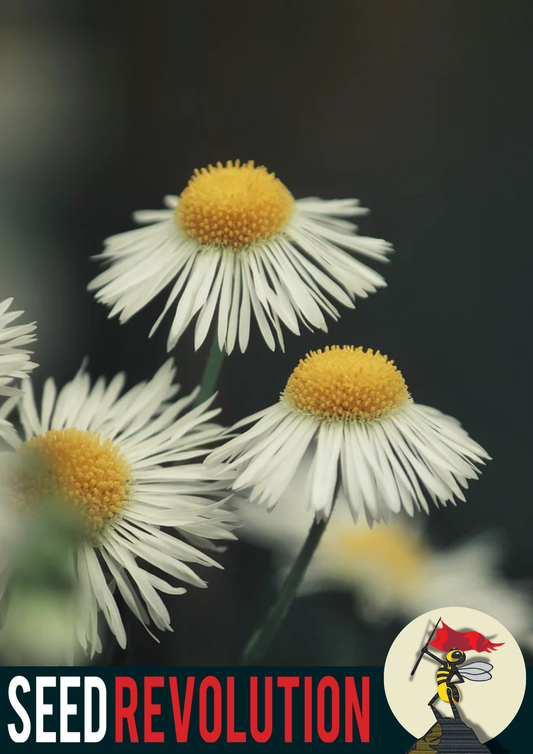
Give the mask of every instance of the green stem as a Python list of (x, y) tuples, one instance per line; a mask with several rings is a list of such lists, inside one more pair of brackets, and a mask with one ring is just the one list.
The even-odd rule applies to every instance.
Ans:
[(200, 390), (193, 405), (198, 406), (210, 397), (215, 391), (219, 375), (226, 355), (225, 351), (219, 348), (216, 335), (215, 333), (211, 346), (202, 378)]
[(284, 583), (277, 600), (272, 607), (265, 620), (253, 633), (243, 652), (241, 665), (256, 665), (262, 660), (284, 620), (290, 608), (312, 558), (320, 542), (330, 518), (319, 521), (314, 521), (304, 544)]

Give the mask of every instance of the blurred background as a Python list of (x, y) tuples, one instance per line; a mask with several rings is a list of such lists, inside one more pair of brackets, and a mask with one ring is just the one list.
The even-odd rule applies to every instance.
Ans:
[[(487, 533), (502, 547), (501, 564), (494, 555), (475, 561), (489, 574), (480, 587), (490, 601), (495, 581), (504, 596), (525, 588), (517, 602), (525, 632), (533, 633), (531, 533), (531, 349), (526, 328), (531, 305), (532, 260), (529, 219), (533, 165), (532, 32), (533, 6), (528, 0), (438, 3), (353, 0), (251, 3), (243, 1), (104, 0), (2, 0), (0, 14), (0, 300), (10, 295), (38, 326), (36, 385), (52, 373), (60, 384), (72, 377), (86, 353), (94, 376), (126, 370), (131, 384), (151, 376), (164, 360), (168, 320), (151, 340), (146, 337), (163, 304), (164, 294), (122, 328), (85, 290), (98, 268), (89, 257), (100, 252), (104, 237), (130, 228), (133, 209), (160, 208), (163, 194), (181, 192), (194, 168), (229, 159), (253, 159), (276, 173), (295, 196), (358, 197), (373, 213), (361, 221), (361, 233), (391, 240), (397, 251), (385, 272), (389, 287), (348, 312), (325, 333), (286, 334), (287, 352), (272, 354), (258, 335), (245, 355), (235, 354), (224, 364), (220, 400), (228, 424), (277, 400), (293, 367), (308, 349), (348, 343), (382, 350), (397, 362), (415, 399), (458, 417), (494, 459), (468, 493), (468, 503), (435, 512), (423, 523), (425, 552), (446, 553), (437, 570), (441, 576), (459, 562), (451, 549), (459, 542), (465, 551)], [(211, 587), (169, 601), (176, 633), (162, 636), (160, 646), (140, 630), (117, 663), (219, 665), (237, 663), (240, 648), (277, 593), (279, 556), (268, 543), (238, 542), (221, 557), (226, 571), (205, 574)], [(382, 664), (392, 639), (409, 618), (406, 608), (371, 618), (356, 575), (352, 584), (321, 586), (299, 598), (266, 661), (273, 664)], [(207, 347), (195, 354), (189, 331), (174, 352), (184, 389), (191, 390), (200, 378)], [(427, 608), (464, 603), (460, 578), (455, 580), (457, 599), (442, 587), (442, 577)], [(513, 631), (512, 617), (498, 613), (495, 597), (493, 614)], [(463, 584), (468, 582), (471, 566), (459, 567)], [(375, 569), (371, 560), (358, 573)], [(525, 640), (526, 659), (533, 660)]]

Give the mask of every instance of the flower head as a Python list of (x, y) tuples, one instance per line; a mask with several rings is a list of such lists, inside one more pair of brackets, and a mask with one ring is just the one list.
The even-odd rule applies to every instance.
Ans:
[(237, 161), (235, 165), (230, 161), (225, 167), (220, 164), (195, 172), (188, 185), (181, 195), (175, 211), (174, 219), (177, 226), (182, 229), (186, 236), (205, 246), (215, 246), (230, 249), (237, 253), (259, 242), (268, 241), (283, 232), (294, 210), (295, 200), (284, 184), (264, 167), (255, 167), (253, 161), (242, 165)]
[(412, 516), (416, 508), (429, 512), (428, 497), (438, 505), (464, 498), (461, 488), (466, 488), (470, 479), (477, 478), (477, 468), (489, 455), (467, 435), (458, 422), (434, 409), (416, 404), (410, 396), (402, 374), (390, 359), (380, 353), (351, 346), (335, 347), (307, 354), (293, 371), (278, 403), (240, 422), (238, 426), (254, 423), (251, 428), (212, 453), (207, 460), (211, 463), (223, 463), (226, 469), (235, 474), (234, 489), (246, 491), (252, 500), (272, 508), (284, 494), (306, 459), (312, 460), (305, 483), (308, 503), (318, 518), (328, 516), (337, 497), (348, 502), (354, 521), (364, 514), (369, 522), (385, 520), (403, 509)]
[(8, 311), (13, 299), (9, 298), (0, 303), (0, 397), (9, 397), (14, 400), (9, 400), (0, 408), (0, 434), (6, 441), (11, 442), (16, 439), (11, 424), (7, 422), (5, 418), (12, 408), (14, 402), (21, 394), (20, 386), (12, 384), (14, 380), (25, 378), (29, 372), (37, 366), (30, 359), (30, 351), (25, 347), (35, 341), (35, 324), (11, 325), (11, 323), (21, 315), (23, 311)]
[(355, 296), (364, 297), (385, 285), (384, 278), (353, 257), (355, 253), (383, 262), (392, 247), (386, 241), (357, 235), (356, 226), (346, 218), (366, 214), (356, 199), (325, 201), (315, 198), (297, 200), (275, 175), (251, 162), (235, 161), (196, 170), (180, 197), (168, 196), (166, 210), (137, 212), (135, 218), (149, 226), (107, 238), (104, 252), (97, 257), (111, 265), (91, 282), (88, 289), (97, 291), (96, 298), (111, 308), (110, 317), (119, 314), (122, 322), (128, 320), (171, 282), (175, 281), (162, 315), (152, 328), (153, 333), (166, 313), (175, 305), (175, 312), (168, 339), (168, 350), (172, 348), (196, 316), (195, 347), (200, 347), (206, 337), (212, 322), (216, 320), (219, 347), (230, 353), (238, 341), (241, 351), (246, 351), (249, 339), (251, 317), (255, 319), (268, 346), (274, 350), (277, 340), (283, 348), (282, 325), (299, 335), (300, 325), (327, 330), (325, 315), (339, 318), (336, 302), (353, 308)]
[(327, 420), (364, 421), (379, 418), (399, 408), (409, 400), (408, 390), (402, 375), (393, 362), (379, 352), (374, 353), (372, 349), (366, 351), (361, 347), (334, 347), (309, 353), (292, 372), (284, 392), (285, 399), (295, 408), (310, 415)]
[[(351, 526), (351, 512), (344, 501), (338, 501), (302, 585), (304, 593), (334, 589), (352, 593), (357, 600), (358, 607), (367, 621), (381, 625), (385, 619), (397, 616), (410, 620), (431, 609), (459, 602), (492, 615), (506, 625), (523, 645), (533, 652), (533, 602), (531, 592), (522, 584), (506, 580), (499, 569), (504, 551), (495, 533), (486, 532), (447, 548), (435, 549), (421, 529), (400, 515), (388, 524), (378, 524), (371, 529), (364, 524), (356, 527)], [(307, 507), (303, 486), (295, 484), (284, 494), (283, 504), (269, 513), (256, 506), (242, 506), (241, 510), (244, 526), (241, 531), (241, 538), (272, 549), (275, 553), (280, 576), (293, 561), (304, 542), (312, 522), (312, 514)]]
[[(120, 397), (126, 376), (119, 374), (107, 385), (102, 378), (92, 386), (84, 368), (58, 393), (52, 379), (46, 382), (39, 412), (29, 382), (19, 408), (25, 438), (8, 458), (10, 497), (26, 516), (49, 499), (61, 501), (62, 505), (78, 513), (82, 531), (81, 540), (73, 555), (79, 590), (78, 639), (89, 655), (101, 650), (97, 618), (100, 610), (121, 647), (126, 645), (126, 633), (116, 599), (117, 592), (143, 625), (153, 622), (160, 630), (170, 630), (169, 614), (159, 593), (181, 594), (186, 590), (167, 581), (167, 576), (200, 587), (207, 585), (190, 565), (217, 566), (216, 562), (198, 548), (204, 546), (213, 548), (212, 540), (234, 538), (235, 516), (223, 507), (223, 484), (215, 480), (204, 464), (198, 462), (220, 434), (220, 427), (210, 421), (219, 411), (209, 409), (210, 401), (191, 409), (196, 393), (175, 401), (179, 386), (173, 384), (175, 369), (169, 360), (150, 381), (138, 384)], [(164, 530), (173, 528), (179, 537)], [(154, 567), (166, 577), (155, 575)]]

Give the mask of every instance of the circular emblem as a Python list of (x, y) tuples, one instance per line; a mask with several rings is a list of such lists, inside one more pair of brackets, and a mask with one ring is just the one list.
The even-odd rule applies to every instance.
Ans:
[(430, 750), (439, 751), (439, 742), (447, 740), (462, 739), (472, 745), (472, 751), (484, 751), (483, 743), (495, 737), (505, 729), (517, 714), (524, 696), (526, 684), (526, 668), (520, 648), (510, 632), (499, 622), (487, 614), (465, 607), (443, 607), (423, 614), (407, 625), (396, 638), (388, 653), (384, 670), (385, 693), (392, 712), (401, 725)]

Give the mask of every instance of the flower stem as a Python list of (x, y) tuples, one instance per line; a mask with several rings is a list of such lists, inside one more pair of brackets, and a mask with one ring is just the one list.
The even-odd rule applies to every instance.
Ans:
[(254, 631), (243, 652), (241, 661), (242, 665), (254, 665), (260, 662), (269, 648), (282, 623), (287, 615), (308, 567), (325, 531), (329, 518), (318, 522), (314, 520), (306, 540), (284, 583), (277, 600), (271, 608), (263, 624)]
[(215, 332), (205, 367), (202, 378), (200, 390), (193, 405), (198, 406), (210, 397), (215, 391), (222, 366), (225, 358), (226, 352), (218, 347), (217, 337)]

